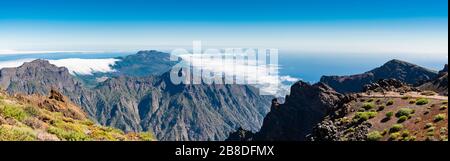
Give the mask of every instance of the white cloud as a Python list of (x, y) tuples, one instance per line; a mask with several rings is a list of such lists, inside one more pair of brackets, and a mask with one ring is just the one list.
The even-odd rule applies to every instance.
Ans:
[[(221, 59), (206, 59), (202, 58), (202, 55), (190, 54), (186, 55), (180, 55), (183, 60), (191, 62), (195, 68), (221, 75), (223, 73), (228, 76), (235, 76), (237, 80), (246, 80), (245, 84), (254, 86), (260, 89), (260, 92), (267, 96), (267, 94), (282, 97), (284, 97), (287, 93), (288, 95), (291, 84), (299, 80), (290, 76), (279, 76), (277, 71), (281, 68), (276, 64), (271, 66), (271, 68), (267, 68), (267, 66), (259, 66), (254, 62), (239, 62), (229, 61)], [(204, 57), (207, 54), (203, 54)], [(276, 74), (269, 74), (274, 73)]]
[(22, 65), (26, 62), (30, 62), (36, 59), (29, 58), (27, 59), (12, 60), (4, 61), (0, 61), (0, 69), (5, 68), (10, 68), (17, 67)]
[(101, 72), (105, 73), (114, 71), (111, 67), (111, 65), (113, 65), (119, 60), (117, 59), (112, 59), (114, 58), (106, 59), (87, 59), (72, 58), (68, 59), (50, 60), (49, 61), (50, 63), (60, 67), (64, 67), (68, 68), (68, 69), (71, 74), (90, 75), (95, 72)]
[[(111, 65), (113, 65), (120, 60), (111, 58), (109, 59), (87, 59), (72, 58), (68, 59), (50, 60), (49, 61), (50, 63), (55, 65), (59, 67), (64, 67), (68, 68), (68, 69), (71, 74), (90, 75), (95, 72), (111, 72), (115, 71), (111, 68)], [(35, 60), (36, 59), (20, 59), (18, 60), (0, 61), (0, 69), (3, 68), (8, 68), (21, 66), (23, 63), (28, 62)]]

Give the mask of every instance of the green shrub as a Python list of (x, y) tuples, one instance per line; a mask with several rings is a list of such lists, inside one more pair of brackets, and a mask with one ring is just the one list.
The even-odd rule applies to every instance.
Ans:
[(371, 99), (367, 100), (367, 102), (373, 102), (375, 100), (373, 98), (369, 98)]
[(32, 106), (26, 106), (24, 109), (25, 112), (29, 115), (35, 117), (40, 115), (42, 113), (39, 111), (40, 110)]
[(377, 113), (378, 112), (358, 112), (354, 115), (356, 116), (352, 119), (355, 121), (360, 121), (358, 122), (366, 121), (372, 118), (376, 117)]
[(444, 114), (437, 114), (434, 118), (434, 122), (438, 122), (446, 119), (446, 115)]
[(404, 137), (408, 137), (410, 134), (408, 130), (404, 130), (403, 132), (402, 130), (401, 136)]
[(428, 123), (425, 125), (425, 129), (427, 129), (434, 126), (434, 124), (432, 123)]
[(146, 141), (154, 141), (155, 139), (154, 135), (152, 133), (148, 132), (141, 132), (143, 133), (139, 133), (139, 136), (141, 140)]
[(388, 102), (387, 100), (386, 106), (390, 106), (394, 104), (394, 100), (389, 100)]
[(394, 114), (393, 112), (390, 112), (386, 113), (386, 118), (390, 119)]
[(421, 98), (416, 100), (416, 105), (425, 105), (429, 103), (429, 100), (425, 98)]
[(54, 127), (50, 127), (48, 130), (48, 132), (57, 136), (58, 138), (63, 139), (69, 141), (88, 141), (91, 139), (85, 134), (80, 132), (64, 130), (64, 129)]
[(414, 110), (407, 108), (402, 108), (396, 113), (396, 117), (406, 116), (407, 118), (410, 114), (414, 113)]
[(363, 109), (368, 110), (375, 108), (375, 105), (372, 103), (364, 103), (362, 107)]
[(408, 117), (406, 116), (401, 116), (398, 120), (397, 122), (400, 123), (402, 123), (408, 119)]
[(442, 101), (442, 105), (443, 103), (444, 105), (449, 103), (447, 102), (449, 101)]
[(384, 129), (382, 133), (380, 134), (384, 136), (388, 133), (389, 130), (388, 129)]
[(440, 108), (440, 110), (444, 110), (448, 109), (448, 106), (446, 105), (442, 105)]
[(9, 118), (13, 118), (19, 121), (24, 121), (27, 116), (26, 112), (21, 108), (16, 106), (6, 105), (2, 108), (0, 108), (0, 112), (3, 113), (4, 116)]
[(405, 137), (401, 140), (404, 141), (416, 141), (416, 137), (414, 136), (408, 136), (406, 137)]
[(367, 140), (370, 141), (378, 141), (382, 139), (383, 137), (381, 133), (377, 131), (374, 131), (367, 134)]
[(423, 118), (417, 117), (414, 122), (416, 124), (421, 122), (423, 120), (421, 119)]
[(410, 96), (406, 96), (408, 95), (402, 97), (403, 100), (406, 100), (412, 97)]
[(396, 140), (400, 138), (401, 134), (398, 132), (394, 132), (396, 133), (391, 133), (389, 137), (389, 140)]
[(445, 134), (448, 130), (447, 127), (441, 127), (440, 132), (440, 134), (445, 135)]
[(0, 141), (34, 141), (36, 137), (35, 136), (32, 132), (25, 129), (20, 128), (16, 128), (8, 125), (3, 125), (1, 126), (0, 127)]
[(415, 104), (416, 102), (416, 100), (411, 100), (410, 99), (409, 104)]
[(401, 131), (403, 129), (403, 125), (399, 124), (394, 124), (390, 129), (390, 133), (393, 133)]

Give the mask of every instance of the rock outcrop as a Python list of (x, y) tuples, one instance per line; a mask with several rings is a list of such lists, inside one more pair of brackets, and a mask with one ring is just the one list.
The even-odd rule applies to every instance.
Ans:
[[(311, 85), (305, 82), (299, 81), (292, 86), (290, 95), (286, 97), (285, 104), (280, 104), (275, 98), (272, 102), (271, 110), (265, 118), (260, 131), (255, 134), (252, 139), (245, 138), (245, 137), (240, 140), (278, 141), (302, 141), (306, 140), (306, 136), (311, 133), (314, 126), (323, 120), (326, 115), (340, 106), (340, 102), (344, 97), (344, 96), (336, 92), (328, 86), (322, 83)], [(241, 130), (236, 133), (232, 133), (231, 136), (240, 136)], [(236, 137), (230, 138), (236, 141)]]
[(427, 82), (420, 86), (418, 88), (422, 90), (427, 90), (436, 92), (442, 95), (448, 96), (448, 64), (446, 64), (443, 70), (440, 71), (438, 77), (428, 82)]
[(393, 92), (403, 93), (410, 92), (420, 92), (420, 90), (416, 88), (410, 86), (400, 81), (393, 79), (382, 79), (374, 83), (368, 84), (364, 86), (363, 92), (380, 92), (378, 93)]

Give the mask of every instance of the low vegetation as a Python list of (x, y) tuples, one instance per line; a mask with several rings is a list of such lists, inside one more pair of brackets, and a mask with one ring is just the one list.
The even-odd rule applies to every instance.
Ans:
[(390, 106), (394, 105), (394, 100), (390, 99), (392, 100), (388, 100), (386, 104), (386, 106)]
[(374, 109), (375, 108), (375, 104), (371, 103), (364, 103), (362, 107), (363, 109), (367, 110)]
[(407, 108), (402, 108), (396, 113), (396, 117), (400, 118), (400, 117), (404, 116), (408, 117), (415, 112), (413, 109)]
[(417, 99), (415, 103), (417, 104), (415, 105), (425, 105), (429, 103), (429, 100), (425, 98), (419, 98), (421, 99)]
[(378, 112), (374, 112), (371, 111), (367, 112), (357, 112), (354, 118), (352, 119), (356, 122), (361, 122), (366, 121), (372, 118), (376, 117), (377, 113)]
[(375, 131), (368, 133), (367, 138), (368, 141), (378, 141), (382, 139), (383, 137), (383, 136), (380, 132), (376, 131)]
[[(42, 141), (127, 141), (151, 141), (156, 139), (151, 133), (125, 133), (120, 130), (114, 128), (97, 125), (86, 117), (77, 106), (67, 102), (62, 102), (39, 96), (30, 96), (12, 97), (0, 91), (1, 100), (0, 98), (0, 141), (33, 141), (37, 140)], [(51, 110), (50, 112), (49, 107), (58, 107)]]
[(446, 119), (446, 115), (444, 114), (437, 114), (434, 118), (434, 122), (438, 122)]
[(399, 124), (394, 124), (390, 129), (390, 133), (393, 133), (401, 131), (404, 127), (403, 125)]

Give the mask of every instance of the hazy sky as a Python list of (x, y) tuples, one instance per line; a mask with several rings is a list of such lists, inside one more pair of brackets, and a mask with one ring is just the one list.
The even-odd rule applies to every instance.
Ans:
[(0, 54), (15, 51), (123, 51), (147, 49), (170, 49), (178, 47), (190, 47), (193, 40), (201, 40), (206, 47), (255, 47), (278, 48), (282, 51), (299, 52), (401, 54), (422, 55), (448, 57), (448, 0), (291, 0), (146, 0), (28, 0), (0, 0)]

